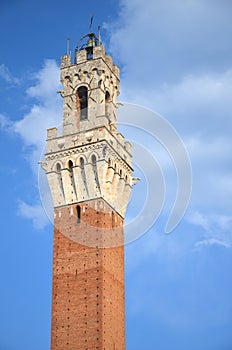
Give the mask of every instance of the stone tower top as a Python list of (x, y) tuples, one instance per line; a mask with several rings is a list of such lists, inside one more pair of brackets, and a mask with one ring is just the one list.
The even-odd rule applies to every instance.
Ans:
[(93, 199), (102, 198), (118, 213), (123, 217), (125, 213), (133, 182), (132, 175), (132, 166), (131, 144), (124, 140), (124, 136), (117, 132), (117, 123), (116, 114), (120, 83), (118, 66), (113, 63), (111, 57), (106, 54), (104, 47), (95, 34), (91, 33), (81, 38), (76, 48), (74, 62), (72, 63), (70, 54), (64, 55), (61, 59), (61, 65), (60, 74), (63, 90), (59, 92), (63, 98), (63, 122), (62, 135), (58, 136), (56, 128), (48, 129), (47, 137), (46, 162), (42, 164), (46, 172), (54, 203), (54, 207), (59, 207)]
[[(93, 32), (82, 37), (78, 43), (75, 52), (74, 64), (72, 64), (70, 54), (66, 55), (61, 58), (61, 79), (64, 89), (61, 93), (64, 99), (64, 108), (63, 131), (64, 135), (79, 131), (90, 129), (97, 126), (106, 126), (112, 131), (116, 131), (116, 117), (117, 97), (119, 94), (119, 76), (120, 74), (119, 67), (112, 62), (112, 58), (106, 54), (105, 49), (103, 45)], [(87, 39), (87, 44), (82, 42)]]

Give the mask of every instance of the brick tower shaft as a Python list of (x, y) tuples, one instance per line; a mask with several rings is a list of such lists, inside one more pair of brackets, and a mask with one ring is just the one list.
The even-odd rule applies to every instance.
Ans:
[[(76, 206), (66, 207), (56, 210), (54, 241), (53, 282), (52, 327), (51, 350), (64, 349), (125, 349), (124, 287), (124, 251), (123, 240), (123, 219), (116, 214), (112, 226), (112, 209), (103, 200), (96, 200), (92, 203), (84, 202), (80, 204), (82, 216), (82, 221), (78, 223), (77, 216), (72, 214), (71, 207), (75, 213)], [(92, 246), (88, 246), (78, 243), (81, 234), (85, 237), (89, 225), (93, 226), (91, 232), (94, 237)], [(114, 242), (116, 246), (109, 248), (102, 248), (102, 242), (107, 239), (109, 244)], [(56, 226), (66, 231), (67, 237), (60, 233)], [(113, 225), (116, 230), (111, 230)], [(66, 228), (62, 227), (65, 222)]]

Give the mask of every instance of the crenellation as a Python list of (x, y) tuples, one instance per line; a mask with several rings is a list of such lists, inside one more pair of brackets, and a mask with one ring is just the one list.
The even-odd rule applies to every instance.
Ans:
[(128, 141), (126, 141), (124, 145), (125, 149), (127, 152), (127, 153), (131, 154), (132, 152), (132, 146), (130, 142)]
[(105, 50), (103, 45), (102, 44), (93, 48), (93, 59), (97, 59), (102, 58), (102, 60), (105, 56), (106, 55)]
[[(125, 158), (125, 153), (128, 158), (127, 160), (129, 165), (131, 166), (131, 145), (128, 141), (124, 142), (124, 138), (121, 134), (121, 137), (117, 135), (112, 134), (108, 128), (104, 127), (102, 128), (98, 128), (92, 129), (87, 132), (81, 132), (64, 136), (54, 137), (47, 140), (47, 154), (50, 153), (56, 154), (55, 153), (60, 152), (66, 149), (70, 149), (75, 150), (78, 152), (81, 146), (87, 144), (91, 147), (95, 147), (99, 146), (103, 147), (102, 142), (106, 141), (114, 150), (120, 154), (122, 158)], [(62, 152), (61, 157), (64, 156)]]
[(57, 137), (57, 128), (49, 128), (47, 131), (47, 137), (48, 141), (49, 139), (53, 139)]
[(111, 56), (107, 55), (105, 57), (105, 61), (108, 66), (110, 69), (111, 71), (113, 67), (113, 61)]
[(61, 57), (61, 68), (65, 68), (70, 66), (71, 64), (71, 56), (69, 55), (65, 55)]
[(80, 64), (87, 61), (87, 54), (86, 50), (79, 50), (81, 51), (77, 51), (76, 54), (76, 63), (79, 64)]
[(120, 69), (118, 65), (114, 64), (113, 65), (112, 70), (114, 74), (117, 78), (119, 81), (120, 79)]

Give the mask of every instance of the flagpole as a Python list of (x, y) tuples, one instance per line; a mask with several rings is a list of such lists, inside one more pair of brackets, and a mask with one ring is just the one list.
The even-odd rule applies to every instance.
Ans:
[(91, 16), (90, 25), (90, 31), (92, 34), (92, 29), (93, 19), (93, 15)]

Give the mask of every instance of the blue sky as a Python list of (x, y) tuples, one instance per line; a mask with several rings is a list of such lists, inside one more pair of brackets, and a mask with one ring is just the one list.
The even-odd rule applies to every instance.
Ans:
[[(0, 170), (2, 199), (1, 204), (0, 269), (1, 277), (0, 302), (0, 350), (49, 350), (50, 334), (52, 240), (52, 225), (47, 218), (41, 205), (37, 179), (38, 163), (46, 135), (46, 128), (59, 125), (61, 118), (61, 100), (55, 91), (59, 89), (59, 59), (66, 51), (66, 38), (70, 35), (72, 53), (79, 38), (88, 31), (90, 17), (93, 12), (95, 28), (101, 23), (104, 44), (121, 68), (121, 93), (119, 100), (139, 105), (156, 111), (168, 120), (183, 139), (191, 159), (193, 180), (192, 195), (188, 210), (177, 228), (167, 236), (164, 231), (173, 202), (177, 183), (175, 169), (169, 157), (158, 143), (131, 129), (122, 128), (128, 137), (144, 145), (159, 163), (164, 175), (167, 188), (163, 210), (155, 225), (141, 238), (126, 246), (126, 290), (127, 350), (165, 350), (171, 348), (175, 350), (230, 350), (232, 346), (232, 281), (231, 277), (232, 257), (232, 178), (231, 174), (232, 84), (232, 24), (231, 20), (232, 4), (230, 0), (161, 0), (145, 2), (141, 0), (77, 1), (44, 1), (1, 1), (0, 8), (1, 57), (0, 62), (0, 138), (2, 153)], [(144, 201), (146, 176), (136, 167), (136, 176), (143, 178), (134, 189), (127, 216), (127, 221), (139, 211), (139, 203)], [(154, 203), (158, 193), (154, 192)]]

